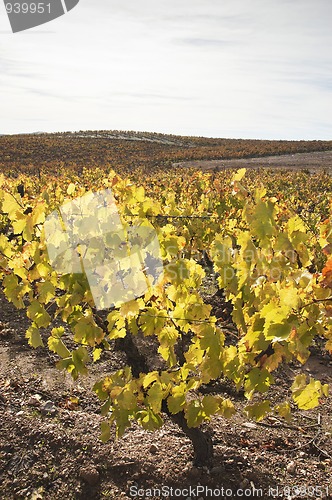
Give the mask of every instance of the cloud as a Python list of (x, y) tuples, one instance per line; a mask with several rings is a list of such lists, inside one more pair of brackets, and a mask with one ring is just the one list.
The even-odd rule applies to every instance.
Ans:
[(190, 38), (175, 39), (172, 41), (176, 44), (184, 44), (200, 48), (216, 48), (233, 46), (238, 43), (231, 40), (225, 39), (220, 39), (198, 38), (192, 38), (188, 37)]
[[(332, 7), (330, 0), (304, 1), (242, 0), (236, 2), (229, 0), (192, 0), (128, 1), (123, 3), (113, 0), (96, 5), (95, 0), (84, 0), (69, 14), (52, 23), (52, 34), (39, 29), (15, 35), (11, 33), (0, 51), (0, 88), (2, 99), (0, 121), (1, 131), (29, 131), (29, 116), (33, 130), (43, 128), (43, 120), (47, 119), (49, 130), (96, 128), (121, 128), (228, 137), (323, 138), (328, 136), (332, 127), (331, 75), (332, 71), (332, 33), (330, 26)], [(7, 15), (0, 19), (0, 29), (6, 29)], [(36, 127), (36, 117), (42, 124)]]
[(179, 101), (192, 101), (194, 98), (184, 95), (180, 96), (169, 94), (148, 93), (128, 92), (116, 92), (111, 94), (113, 98), (114, 97), (118, 97), (126, 99), (127, 97), (131, 98), (150, 101), (151, 100), (158, 100)]

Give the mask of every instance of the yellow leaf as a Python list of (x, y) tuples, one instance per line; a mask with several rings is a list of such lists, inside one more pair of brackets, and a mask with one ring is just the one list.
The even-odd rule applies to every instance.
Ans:
[(102, 353), (102, 349), (98, 348), (95, 348), (93, 351), (93, 361), (95, 362), (99, 360), (101, 356)]
[(67, 189), (67, 193), (68, 195), (72, 195), (75, 191), (76, 187), (74, 183), (70, 183)]
[(17, 213), (21, 213), (22, 206), (21, 208), (21, 206), (13, 195), (7, 192), (5, 192), (3, 196), (2, 209), (3, 213), (8, 213), (8, 215), (11, 221), (17, 220)]
[(130, 317), (137, 316), (139, 312), (141, 306), (145, 303), (140, 299), (140, 303), (139, 300), (132, 300), (123, 304), (120, 309), (120, 314), (126, 318)]
[(322, 386), (321, 382), (317, 380), (310, 378), (309, 384), (306, 384), (306, 375), (303, 374), (296, 377), (292, 386), (293, 398), (295, 402), (300, 409), (306, 410), (314, 408), (319, 405), (319, 398), (327, 395), (327, 390), (326, 386)]
[(242, 168), (238, 170), (237, 171), (233, 176), (232, 181), (241, 181), (244, 176), (245, 176), (246, 172), (246, 168)]

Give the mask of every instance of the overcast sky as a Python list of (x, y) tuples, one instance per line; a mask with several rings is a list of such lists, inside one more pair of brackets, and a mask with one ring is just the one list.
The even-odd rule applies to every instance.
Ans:
[(79, 4), (67, 14), (42, 26), (16, 34), (12, 34), (3, 1), (0, 5), (0, 133), (97, 129), (121, 129), (219, 137), (285, 139), (332, 139), (332, 0), (80, 0)]

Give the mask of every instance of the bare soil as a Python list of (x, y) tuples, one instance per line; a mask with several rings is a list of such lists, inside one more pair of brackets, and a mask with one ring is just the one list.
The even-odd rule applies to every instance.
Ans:
[(206, 170), (212, 170), (214, 169), (221, 170), (225, 168), (240, 168), (244, 167), (249, 168), (257, 168), (284, 169), (299, 170), (304, 169), (313, 172), (320, 170), (332, 170), (332, 151), (326, 151), (324, 152), (319, 152), (299, 153), (283, 155), (236, 159), (224, 160), (204, 160), (188, 161), (172, 164), (176, 167), (191, 167), (200, 168)]
[[(167, 498), (243, 498), (244, 494), (236, 493), (239, 488), (246, 490), (246, 498), (304, 498), (332, 498), (332, 421), (331, 396), (315, 410), (308, 412), (295, 410), (291, 424), (271, 416), (260, 423), (248, 422), (239, 411), (230, 421), (217, 416), (206, 428), (211, 434), (215, 450), (213, 467), (209, 469), (192, 467), (193, 454), (190, 442), (181, 431), (165, 416), (165, 427), (154, 433), (146, 432), (135, 423), (120, 440), (111, 439), (106, 445), (100, 441), (100, 403), (91, 390), (93, 383), (106, 374), (124, 365), (124, 359), (119, 352), (111, 352), (92, 367), (90, 376), (74, 382), (55, 368), (56, 357), (51, 356), (46, 348), (32, 349), (27, 344), (24, 334), (29, 323), (23, 311), (18, 311), (0, 294), (0, 496), (1, 500), (20, 499), (69, 499), (131, 499), (138, 488), (146, 490), (138, 498), (166, 498), (150, 489), (161, 487), (185, 488), (201, 486), (230, 489), (223, 496), (213, 493), (182, 496), (176, 491)], [(275, 403), (289, 397), (289, 387), (295, 375), (301, 370), (326, 383), (332, 383), (332, 359), (316, 345), (311, 357), (304, 367), (294, 364), (279, 369), (276, 378), (277, 384), (267, 395)], [(240, 411), (246, 403), (244, 397), (223, 380), (214, 387), (205, 389), (231, 398)], [(250, 495), (255, 487), (259, 493)]]

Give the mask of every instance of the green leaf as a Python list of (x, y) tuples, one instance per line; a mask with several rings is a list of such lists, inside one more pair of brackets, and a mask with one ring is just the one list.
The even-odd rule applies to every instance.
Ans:
[(116, 397), (116, 399), (120, 409), (130, 410), (134, 410), (137, 406), (137, 397), (134, 393), (132, 384), (127, 384), (122, 390)]
[(55, 328), (52, 332), (52, 336), (49, 337), (48, 342), (48, 346), (51, 351), (54, 352), (63, 359), (68, 358), (72, 355), (59, 337), (54, 333)]
[(120, 338), (125, 338), (127, 333), (126, 328), (126, 321), (124, 317), (123, 318), (119, 312), (120, 311), (113, 311), (107, 316), (109, 337), (110, 340), (114, 340)]
[(9, 301), (13, 303), (16, 307), (20, 309), (24, 308), (24, 303), (22, 297), (24, 290), (21, 284), (18, 283), (18, 278), (14, 274), (6, 275), (3, 280), (2, 285), (6, 296)]
[(37, 284), (38, 294), (38, 298), (41, 304), (46, 304), (49, 302), (54, 298), (55, 294), (55, 288), (53, 284), (49, 281), (44, 281), (46, 282), (41, 282)]
[(110, 411), (112, 404), (112, 402), (110, 398), (108, 398), (103, 404), (100, 409), (101, 415), (104, 416), (108, 415), (108, 414)]
[(289, 317), (291, 308), (288, 304), (284, 304), (280, 306), (276, 305), (274, 301), (271, 301), (261, 309), (260, 313), (262, 318), (265, 318), (264, 330), (264, 335), (267, 340), (282, 340), (287, 339), (290, 333), (292, 328), (292, 324)]
[(114, 412), (113, 418), (116, 422), (116, 437), (119, 438), (123, 436), (125, 432), (126, 429), (131, 426), (129, 418), (131, 416), (132, 412), (130, 411), (121, 409), (116, 412)]
[(179, 386), (175, 386), (172, 390), (172, 395), (169, 396), (167, 400), (168, 409), (172, 414), (176, 414), (180, 412), (183, 408), (186, 402), (185, 395), (187, 391), (187, 388), (185, 384), (180, 384)]
[(215, 326), (207, 323), (205, 324), (199, 324), (194, 326), (193, 328), (199, 340), (198, 343), (200, 348), (204, 350), (211, 351), (216, 356), (214, 357), (219, 357), (224, 340), (224, 335), (220, 331), (216, 330)]
[(100, 438), (102, 442), (106, 443), (110, 438), (110, 427), (109, 423), (104, 421), (104, 422), (101, 423), (101, 433)]
[(165, 325), (167, 321), (167, 318), (164, 312), (159, 310), (155, 307), (149, 307), (143, 312), (142, 312), (139, 318), (139, 324), (144, 335), (145, 336), (158, 335)]
[(107, 382), (108, 378), (106, 376), (106, 378), (99, 381), (95, 383), (93, 387), (93, 391), (97, 394), (98, 398), (102, 401), (108, 400), (109, 398), (109, 393), (107, 389), (108, 384)]
[(298, 232), (306, 233), (307, 230), (305, 225), (302, 219), (297, 215), (295, 215), (295, 216), (289, 219), (286, 225), (287, 230), (290, 235), (293, 235), (293, 233)]
[(236, 411), (234, 405), (230, 399), (225, 399), (220, 403), (218, 413), (225, 417), (226, 418), (230, 418), (234, 415)]
[(44, 346), (44, 344), (40, 335), (39, 329), (33, 323), (27, 330), (25, 335), (28, 340), (29, 345), (30, 345), (35, 348)]
[(79, 318), (76, 324), (73, 328), (74, 334), (75, 332), (74, 339), (75, 342), (94, 347), (102, 342), (104, 338), (105, 334), (103, 330), (95, 324), (94, 319), (90, 316), (83, 316)]
[(209, 415), (214, 415), (219, 409), (221, 401), (221, 399), (212, 395), (206, 395), (208, 396), (204, 396), (202, 402), (202, 406), (206, 415), (211, 416)]
[(37, 264), (37, 270), (41, 278), (47, 278), (52, 270), (49, 264), (48, 264), (44, 262), (41, 262)]
[(196, 400), (192, 400), (186, 405), (185, 412), (185, 417), (187, 421), (189, 429), (190, 428), (197, 427), (204, 421), (206, 416), (204, 412), (204, 410), (200, 401)]
[(291, 407), (289, 403), (290, 402), (285, 401), (285, 402), (279, 404), (275, 406), (274, 410), (283, 418), (287, 421), (290, 422), (291, 420)]
[(162, 402), (163, 398), (163, 391), (162, 386), (159, 382), (155, 382), (149, 390), (148, 393), (147, 401), (154, 413), (160, 413), (161, 411)]
[(153, 431), (160, 428), (163, 424), (163, 421), (161, 417), (156, 413), (150, 409), (146, 409), (148, 410), (144, 410), (137, 412), (137, 418), (145, 430)]
[(274, 379), (267, 369), (254, 368), (246, 375), (245, 388), (245, 396), (250, 400), (255, 392), (259, 392), (263, 393), (267, 391), (272, 383), (274, 383)]
[(223, 365), (222, 360), (211, 351), (205, 355), (201, 364), (199, 368), (202, 375), (201, 376), (202, 382), (206, 384), (213, 380), (214, 380), (220, 377), (223, 369)]
[(257, 421), (261, 421), (267, 414), (271, 412), (270, 402), (268, 400), (264, 400), (263, 402), (256, 403), (251, 405), (247, 405), (244, 409), (245, 412), (248, 417), (253, 419)]
[(27, 310), (27, 316), (33, 321), (34, 321), (39, 328), (45, 328), (49, 325), (51, 321), (51, 317), (50, 316), (44, 308), (37, 300), (33, 300)]
[(179, 337), (179, 333), (176, 328), (172, 325), (168, 326), (165, 326), (158, 334), (158, 338), (161, 345), (167, 347), (174, 346), (176, 343)]
[(85, 375), (87, 374), (87, 371), (86, 364), (89, 360), (89, 356), (88, 352), (85, 348), (81, 347), (72, 352), (72, 356), (73, 362), (76, 369), (78, 373)]
[(181, 236), (169, 235), (163, 239), (161, 243), (161, 247), (162, 255), (166, 258), (171, 259), (177, 256), (179, 252), (183, 249), (186, 243), (186, 239)]
[(243, 378), (242, 371), (243, 373), (243, 365), (241, 368), (241, 363), (237, 348), (234, 346), (229, 346), (225, 348), (221, 356), (222, 368), (224, 375), (228, 377), (236, 383), (237, 385), (240, 384)]
[(10, 243), (7, 238), (4, 234), (0, 234), (0, 252), (7, 257), (11, 258), (14, 252), (12, 245)]
[(287, 307), (289, 311), (292, 309), (297, 309), (298, 306), (300, 301), (298, 293), (299, 293), (297, 289), (293, 286), (292, 285), (288, 285), (281, 289), (279, 293), (280, 298), (280, 302), (282, 305)]
[(275, 232), (274, 209), (274, 204), (270, 201), (265, 202), (259, 201), (256, 206), (254, 211), (252, 215), (248, 220), (250, 224), (250, 231), (253, 236), (259, 239), (263, 243), (270, 244), (270, 239)]

